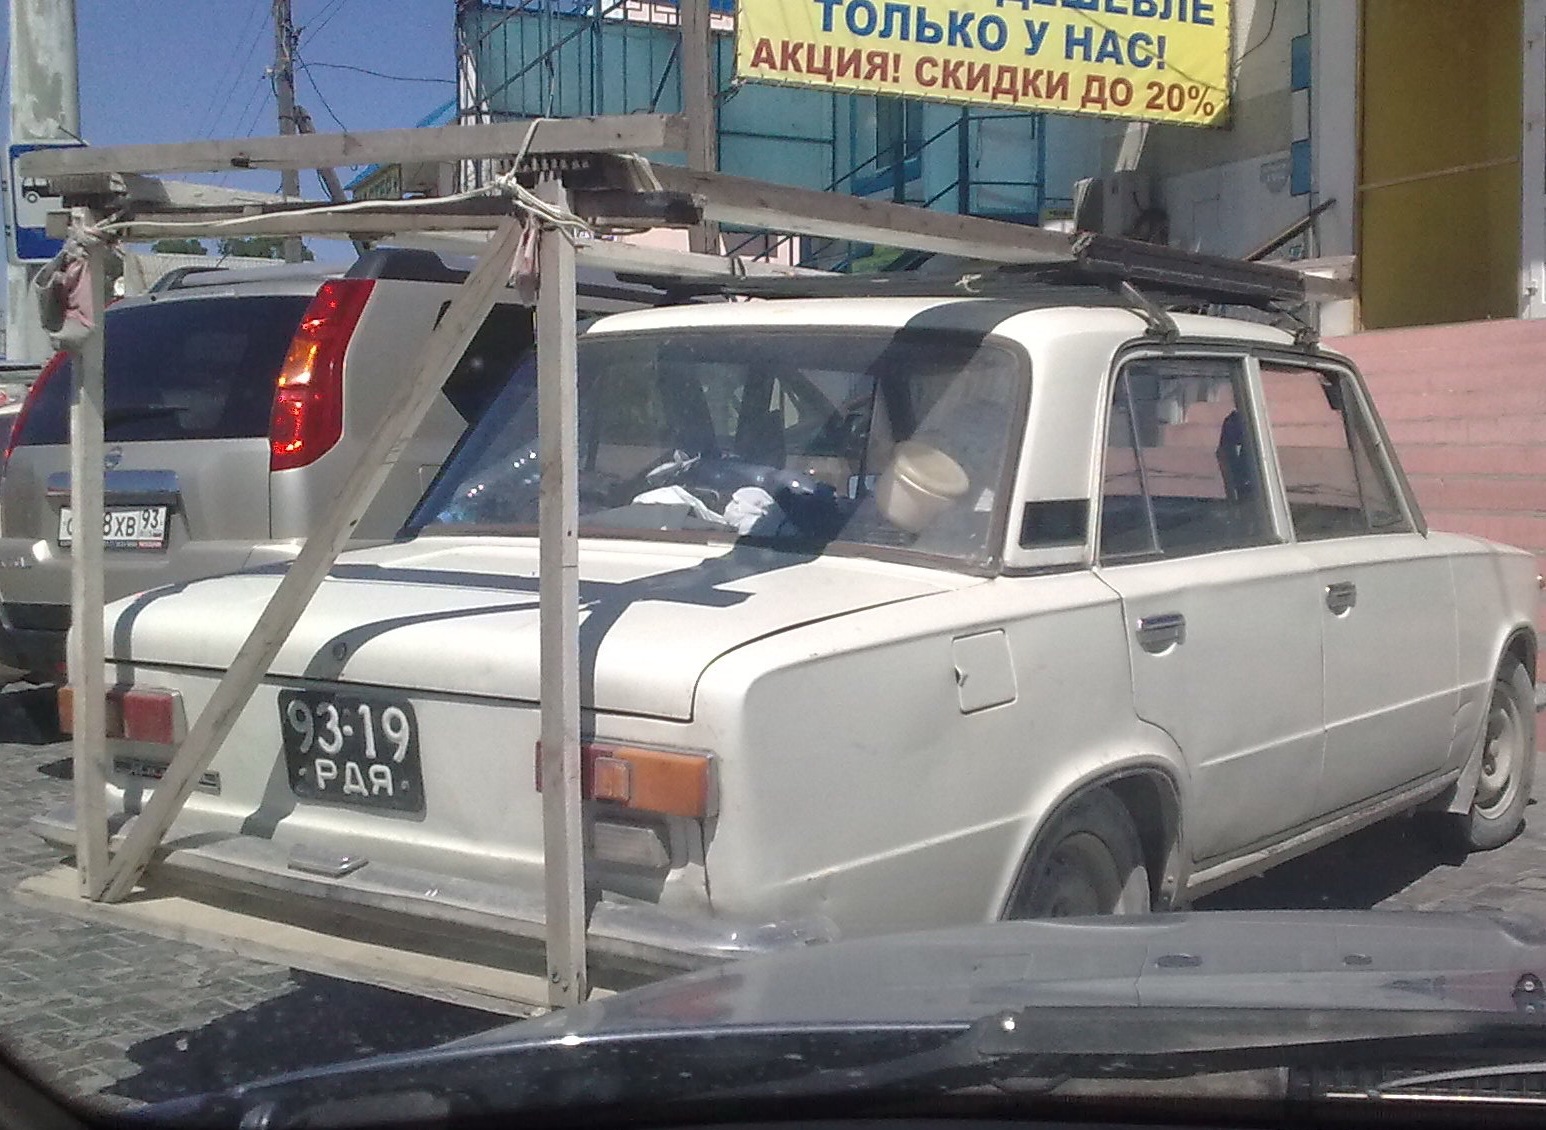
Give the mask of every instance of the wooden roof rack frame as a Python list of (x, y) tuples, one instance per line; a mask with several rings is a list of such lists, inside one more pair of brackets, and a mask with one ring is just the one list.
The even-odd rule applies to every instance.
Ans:
[[(546, 204), (600, 227), (690, 226), (707, 222), (890, 246), (995, 265), (958, 274), (985, 292), (1062, 285), (1104, 286), (1142, 313), (1156, 334), (1174, 333), (1164, 300), (1235, 302), (1268, 310), (1346, 297), (1346, 285), (1285, 270), (1097, 236), (1083, 236), (646, 162), (628, 155), (684, 149), (685, 127), (678, 116), (646, 114), (172, 144), (46, 149), (19, 158), (20, 173), (46, 182), (71, 208), (67, 231), (141, 240), (171, 235), (258, 234), (420, 238), (476, 232), (493, 233), (418, 357), (413, 377), (399, 389), (325, 517), (303, 546), (141, 810), (110, 855), (105, 804), (105, 642), (103, 636), (103, 340), (99, 325), (80, 345), (71, 394), (71, 507), (76, 516), (70, 649), (77, 869), (84, 898), (112, 902), (130, 894), (195, 786), (496, 298), (510, 281), (529, 215), (499, 193), (326, 205), (160, 179), (150, 174), (256, 168), (299, 169), (371, 162), (493, 160), (510, 163)], [(579, 740), (575, 261), (731, 293), (847, 293), (863, 285), (899, 294), (912, 285), (952, 294), (950, 277), (870, 277), (862, 282), (782, 265), (571, 237), (547, 224), (538, 237), (539, 449), (546, 474), (541, 486), (539, 579), (544, 832), (548, 1004), (575, 1004), (587, 998)], [(105, 308), (105, 243), (83, 238), (97, 310)]]

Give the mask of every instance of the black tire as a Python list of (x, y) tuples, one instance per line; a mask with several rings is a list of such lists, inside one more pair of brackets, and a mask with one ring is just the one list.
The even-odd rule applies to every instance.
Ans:
[(1024, 868), (1007, 917), (1017, 919), (1112, 914), (1148, 914), (1151, 892), (1138, 833), (1124, 805), (1111, 793), (1100, 788), (1080, 796), (1062, 809), (1045, 829)]
[(1525, 667), (1516, 660), (1506, 660), (1496, 675), (1484, 725), (1486, 729), (1477, 755), (1484, 760), (1470, 811), (1464, 814), (1438, 814), (1427, 822), (1445, 847), (1464, 852), (1487, 851), (1503, 846), (1520, 832), (1532, 794), (1536, 757), (1534, 688)]

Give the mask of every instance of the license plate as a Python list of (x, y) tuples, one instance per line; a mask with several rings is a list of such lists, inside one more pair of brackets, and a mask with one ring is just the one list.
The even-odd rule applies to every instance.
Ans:
[(409, 702), (384, 697), (330, 692), (284, 690), (277, 696), (281, 732), (291, 787), (297, 797), (370, 809), (422, 813), (425, 807), (416, 718)]
[[(104, 545), (109, 548), (158, 549), (165, 547), (168, 508), (164, 506), (145, 507), (113, 507), (105, 510), (103, 524)], [(69, 508), (63, 508), (59, 514), (58, 541), (61, 546), (70, 545), (74, 539), (73, 513)]]

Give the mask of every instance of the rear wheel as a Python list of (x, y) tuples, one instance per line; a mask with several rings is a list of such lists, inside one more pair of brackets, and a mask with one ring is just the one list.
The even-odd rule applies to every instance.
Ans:
[(1464, 851), (1490, 850), (1508, 843), (1521, 829), (1532, 792), (1536, 758), (1534, 689), (1525, 666), (1511, 658), (1500, 668), (1493, 685), (1480, 748), (1473, 756), (1480, 758), (1480, 769), (1470, 811), (1463, 814), (1440, 814), (1436, 829), (1445, 845)]
[(1022, 874), (1019, 889), (1008, 913), (1009, 918), (1051, 918), (1111, 914), (1146, 914), (1150, 908), (1149, 879), (1137, 830), (1123, 803), (1106, 790), (1095, 790), (1074, 800), (1055, 817), (1038, 842)]

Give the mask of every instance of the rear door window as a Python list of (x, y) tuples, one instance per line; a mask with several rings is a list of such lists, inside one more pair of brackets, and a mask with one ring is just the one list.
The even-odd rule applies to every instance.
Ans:
[[(268, 435), (276, 376), (309, 299), (309, 295), (215, 298), (138, 304), (108, 310), (106, 324), (105, 431), (108, 442), (202, 439), (261, 438)], [(17, 444), (67, 444), (71, 375), (69, 361), (53, 374), (29, 410)]]
[(1262, 383), (1296, 539), (1303, 541), (1372, 534), (1410, 532), (1413, 528), (1403, 511), (1398, 487), (1378, 454), (1373, 425), (1363, 411), (1350, 378), (1342, 373), (1274, 364), (1262, 364)]

